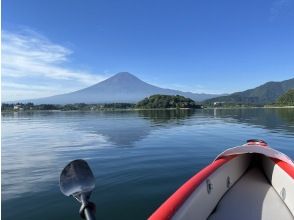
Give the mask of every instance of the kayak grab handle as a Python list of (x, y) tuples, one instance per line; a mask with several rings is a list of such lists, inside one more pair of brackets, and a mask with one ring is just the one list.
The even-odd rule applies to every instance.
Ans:
[(251, 144), (255, 144), (253, 145), (259, 144), (260, 145), (267, 146), (268, 145), (267, 142), (263, 141), (265, 140), (257, 139), (250, 139), (245, 142), (248, 142), (246, 143), (250, 145)]

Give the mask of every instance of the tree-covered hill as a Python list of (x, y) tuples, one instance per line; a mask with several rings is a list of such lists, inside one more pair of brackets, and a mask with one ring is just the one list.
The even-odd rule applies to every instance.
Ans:
[(253, 89), (251, 89), (241, 92), (237, 92), (230, 95), (217, 97), (218, 98), (209, 99), (204, 102), (208, 103), (221, 102), (227, 103), (242, 104), (251, 104), (255, 105), (264, 104), (269, 104), (275, 102), (277, 99), (279, 97), (289, 90), (294, 88), (294, 78), (292, 79), (291, 79), (279, 82), (269, 82), (262, 85)]
[(149, 97), (144, 99), (141, 101), (137, 103), (136, 108), (152, 109), (161, 108), (201, 108), (201, 105), (196, 104), (196, 102), (189, 98), (183, 97), (185, 96), (173, 95), (162, 95), (156, 94), (158, 95), (153, 95)]
[(277, 103), (277, 104), (282, 105), (294, 106), (294, 89), (292, 89), (290, 90), (278, 98)]

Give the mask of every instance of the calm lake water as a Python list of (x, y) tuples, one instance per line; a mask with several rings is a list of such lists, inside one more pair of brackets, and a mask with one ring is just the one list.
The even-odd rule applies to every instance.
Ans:
[(60, 193), (58, 184), (60, 172), (67, 163), (74, 159), (82, 158), (87, 160), (91, 167), (96, 178), (96, 188), (91, 197), (97, 207), (97, 219), (123, 219), (127, 220), (136, 219), (146, 219), (165, 199), (194, 174), (209, 163), (221, 152), (227, 148), (242, 144), (248, 139), (253, 138), (264, 139), (273, 147), (285, 153), (293, 159), (294, 155), (294, 109), (246, 109), (224, 110), (210, 110), (153, 111), (95, 112), (60, 112), (8, 113), (2, 114), (2, 218), (27, 220), (42, 219), (79, 219), (78, 211), (80, 205), (72, 198), (67, 198)]

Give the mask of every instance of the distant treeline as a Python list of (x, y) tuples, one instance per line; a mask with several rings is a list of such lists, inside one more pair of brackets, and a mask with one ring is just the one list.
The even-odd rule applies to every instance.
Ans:
[(242, 103), (238, 103), (222, 102), (214, 102), (212, 103), (203, 103), (205, 107), (210, 108), (218, 107), (227, 108), (238, 108), (255, 107), (263, 107), (266, 105), (262, 104), (254, 104)]
[(42, 110), (49, 110), (70, 111), (75, 111), (79, 110), (80, 111), (91, 111), (107, 109), (131, 109), (135, 107), (135, 104), (127, 103), (119, 103), (99, 104), (87, 104), (83, 103), (69, 104), (61, 105), (49, 104), (45, 104), (35, 105), (32, 103), (20, 103), (12, 104), (2, 103), (1, 110), (4, 111), (21, 111)]
[(95, 104), (89, 104), (81, 103), (60, 105), (56, 104), (42, 104), (36, 105), (32, 103), (15, 103), (13, 104), (3, 103), (1, 107), (1, 111), (23, 111), (44, 110), (49, 110), (54, 111), (52, 110), (65, 111), (90, 111), (101, 110), (124, 109), (156, 109), (179, 108), (202, 108), (202, 105), (197, 104), (196, 102), (191, 99), (182, 96), (176, 95), (177, 96), (169, 95), (153, 95), (141, 101), (136, 104), (128, 103), (117, 103)]

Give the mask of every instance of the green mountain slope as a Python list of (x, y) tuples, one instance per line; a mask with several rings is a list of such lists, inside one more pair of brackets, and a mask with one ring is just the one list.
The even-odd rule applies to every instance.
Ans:
[(275, 102), (277, 99), (279, 97), (291, 89), (294, 89), (294, 78), (291, 79), (279, 82), (268, 82), (264, 84), (253, 89), (251, 89), (241, 92), (237, 92), (226, 96), (222, 96), (215, 98), (209, 99), (205, 101), (206, 103), (221, 102), (229, 103), (242, 104), (267, 104)]
[(277, 103), (281, 105), (287, 105), (294, 106), (294, 89), (292, 89), (290, 90), (278, 98)]

